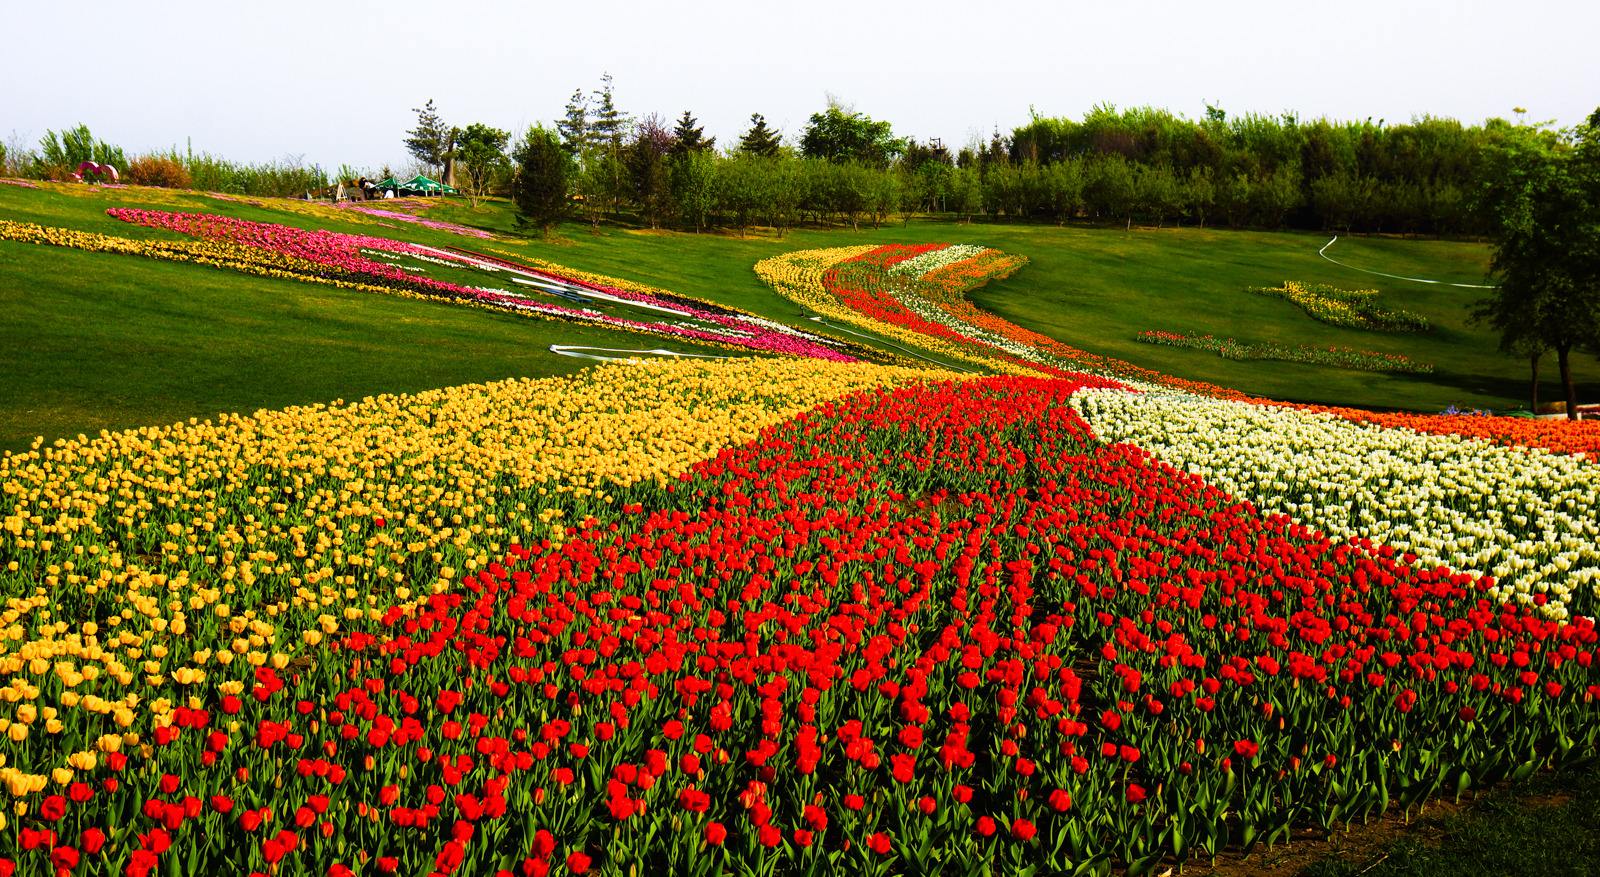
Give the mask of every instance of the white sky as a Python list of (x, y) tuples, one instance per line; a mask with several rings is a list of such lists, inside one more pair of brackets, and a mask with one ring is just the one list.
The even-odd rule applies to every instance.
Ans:
[(619, 106), (635, 116), (692, 109), (719, 143), (735, 139), (755, 111), (793, 137), (831, 93), (905, 134), (961, 145), (974, 135), (1025, 122), (1031, 104), (1044, 114), (1077, 117), (1097, 102), (1164, 107), (1197, 118), (1208, 100), (1228, 110), (1401, 121), (1426, 113), (1474, 122), (1526, 106), (1532, 119), (1577, 123), (1600, 105), (1600, 4), (1591, 0), (1500, 2), (1216, 2), (935, 2), (877, 4), (864, 0), (648, 2), (522, 2), (379, 0), (159, 0), (148, 4), (91, 2), (18, 3), (0, 14), (0, 137), (35, 144), (44, 131), (86, 121), (97, 135), (134, 152), (177, 144), (250, 162), (299, 155), (330, 168), (405, 163), (402, 135), (415, 119), (410, 110), (432, 96), (450, 124), (481, 121), (512, 130), (556, 119), (574, 88), (597, 88), (602, 71), (614, 74)]

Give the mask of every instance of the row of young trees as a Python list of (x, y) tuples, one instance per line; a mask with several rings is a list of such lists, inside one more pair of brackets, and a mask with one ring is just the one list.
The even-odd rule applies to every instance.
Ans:
[[(1034, 115), (1026, 125), (953, 152), (940, 142), (897, 136), (890, 125), (832, 100), (787, 140), (757, 113), (738, 140), (719, 148), (687, 110), (672, 124), (653, 114), (636, 119), (620, 109), (609, 74), (597, 90), (576, 90), (558, 122), (538, 138), (554, 137), (571, 160), (547, 172), (562, 174), (571, 198), (557, 205), (555, 216), (533, 218), (540, 225), (570, 213), (596, 224), (605, 219), (690, 229), (760, 223), (782, 230), (797, 221), (874, 222), (921, 212), (1005, 220), (1171, 223), (1344, 231), (1485, 235), (1495, 227), (1492, 212), (1480, 202), (1492, 175), (1491, 153), (1536, 126), (1494, 118), (1476, 127), (1428, 116), (1408, 123), (1301, 121), (1295, 115), (1231, 117), (1214, 106), (1198, 121), (1157, 109), (1096, 107), (1079, 120)], [(462, 171), (459, 182), (474, 198), (493, 190), (509, 192), (527, 181), (516, 160), (505, 160), (510, 134), (479, 124), (460, 129), (442, 125), (429, 102), (406, 144), (420, 160)]]

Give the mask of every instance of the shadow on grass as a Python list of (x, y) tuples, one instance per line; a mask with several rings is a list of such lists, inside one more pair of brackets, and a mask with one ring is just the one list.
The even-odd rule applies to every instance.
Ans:
[(1460, 877), (1466, 875), (1523, 875), (1530, 877), (1578, 877), (1600, 873), (1600, 769), (1592, 767), (1569, 774), (1545, 775), (1527, 785), (1494, 791), (1472, 806), (1447, 815), (1419, 820), (1399, 838), (1362, 853), (1318, 862), (1302, 869), (1298, 877)]

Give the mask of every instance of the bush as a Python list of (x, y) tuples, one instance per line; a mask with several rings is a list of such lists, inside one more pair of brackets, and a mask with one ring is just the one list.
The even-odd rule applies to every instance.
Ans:
[(168, 156), (146, 155), (135, 159), (127, 169), (126, 177), (129, 182), (141, 185), (169, 188), (186, 189), (191, 187), (191, 177), (186, 168), (178, 161)]

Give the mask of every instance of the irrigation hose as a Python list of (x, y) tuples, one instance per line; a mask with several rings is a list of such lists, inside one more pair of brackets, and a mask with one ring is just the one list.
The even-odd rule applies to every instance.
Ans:
[(1332, 246), (1338, 239), (1337, 234), (1317, 252), (1324, 259), (1336, 265), (1369, 274), (1405, 281), (1462, 288), (1477, 289), (1494, 289), (1499, 287), (1492, 285), (1456, 283), (1431, 279), (1412, 277), (1387, 273), (1358, 267), (1336, 260), (1326, 254), (1326, 250)]

